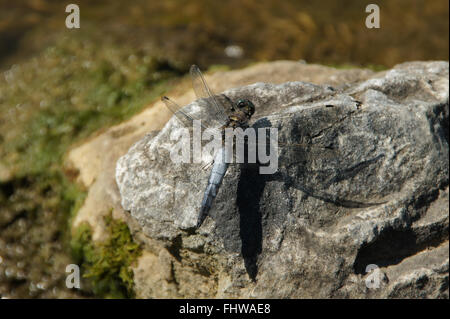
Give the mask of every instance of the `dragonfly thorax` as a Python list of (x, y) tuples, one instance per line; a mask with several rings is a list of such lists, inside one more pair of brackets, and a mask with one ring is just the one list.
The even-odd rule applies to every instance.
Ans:
[(232, 112), (229, 117), (228, 122), (225, 127), (235, 128), (240, 127), (244, 129), (248, 127), (249, 120), (255, 111), (255, 107), (251, 101), (244, 99), (240, 99), (236, 104), (236, 105), (232, 110)]

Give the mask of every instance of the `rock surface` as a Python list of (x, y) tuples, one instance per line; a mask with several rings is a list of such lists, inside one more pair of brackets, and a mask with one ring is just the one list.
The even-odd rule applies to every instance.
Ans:
[[(172, 118), (159, 133), (144, 134), (139, 121), (153, 123), (141, 115), (106, 132), (69, 154), (69, 163), (80, 171), (80, 177), (90, 188), (87, 200), (75, 223), (88, 219), (101, 238), (100, 214), (93, 214), (94, 206), (114, 207), (117, 216), (125, 219), (134, 233), (135, 238), (143, 243), (145, 251), (134, 271), (137, 296), (143, 298), (173, 297), (328, 298), (448, 298), (448, 90), (448, 62), (415, 62), (401, 64), (388, 71), (376, 73), (365, 70), (340, 70), (291, 62), (278, 62), (258, 65), (248, 69), (218, 74), (207, 79), (216, 92), (224, 91), (223, 81), (240, 87), (224, 92), (233, 100), (243, 96), (253, 101), (257, 109), (253, 119), (253, 127), (277, 127), (280, 139), (288, 143), (303, 143), (303, 147), (280, 148), (278, 173), (260, 176), (257, 165), (243, 164), (231, 165), (208, 218), (197, 231), (193, 227), (209, 172), (201, 169), (202, 164), (175, 164), (169, 159), (170, 133), (180, 124)], [(85, 154), (86, 164), (95, 154), (99, 164), (94, 168), (79, 164), (76, 154)], [(190, 92), (177, 100), (182, 104), (193, 99)], [(120, 155), (116, 168), (117, 187), (113, 182), (115, 161)], [(368, 265), (380, 267), (372, 273), (365, 273)], [(188, 107), (195, 113), (199, 102), (193, 102)], [(155, 112), (162, 106), (158, 104), (148, 111)]]

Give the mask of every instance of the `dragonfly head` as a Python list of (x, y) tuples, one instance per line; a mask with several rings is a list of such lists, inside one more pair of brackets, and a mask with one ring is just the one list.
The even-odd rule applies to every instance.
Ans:
[(246, 115), (250, 117), (254, 114), (255, 110), (255, 107), (251, 101), (247, 99), (241, 99), (237, 102), (237, 106), (239, 110), (243, 111)]

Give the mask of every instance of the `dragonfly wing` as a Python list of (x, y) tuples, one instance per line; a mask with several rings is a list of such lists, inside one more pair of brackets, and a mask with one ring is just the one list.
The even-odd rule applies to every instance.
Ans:
[(328, 161), (334, 159), (338, 157), (338, 152), (336, 149), (328, 147), (297, 143), (291, 144), (279, 142), (278, 147), (285, 155), (290, 161), (295, 161), (299, 159), (303, 160), (312, 161)]
[(208, 104), (209, 110), (209, 114), (212, 120), (216, 122), (216, 126), (221, 126), (226, 124), (228, 117), (225, 109), (222, 103), (215, 97), (213, 93), (208, 86), (200, 70), (197, 65), (192, 65), (190, 69), (190, 73), (192, 78), (192, 82), (193, 88), (197, 98), (201, 99), (205, 99)]
[(163, 96), (161, 99), (169, 110), (173, 113), (183, 126), (188, 128), (193, 126), (193, 123), (195, 119), (190, 115), (181, 110), (181, 107), (173, 101), (168, 98), (169, 97)]
[[(164, 95), (161, 99), (169, 110), (172, 112), (181, 123), (184, 127), (189, 128), (193, 127), (194, 120), (198, 120), (194, 116), (190, 115), (183, 111), (181, 107), (176, 103)], [(202, 124), (201, 123), (203, 130), (207, 128)]]

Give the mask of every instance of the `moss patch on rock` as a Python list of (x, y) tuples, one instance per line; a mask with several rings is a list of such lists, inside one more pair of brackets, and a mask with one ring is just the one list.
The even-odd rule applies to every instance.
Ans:
[(75, 233), (71, 241), (71, 245), (75, 259), (81, 266), (83, 277), (88, 279), (88, 285), (90, 285), (95, 295), (112, 298), (125, 298), (134, 296), (133, 287), (133, 273), (130, 267), (136, 260), (141, 253), (141, 249), (139, 245), (133, 241), (129, 228), (123, 221), (112, 218), (111, 212), (105, 219), (106, 230), (108, 234), (108, 239), (98, 243), (92, 241), (92, 232), (90, 226), (86, 223), (81, 224), (75, 231)]

